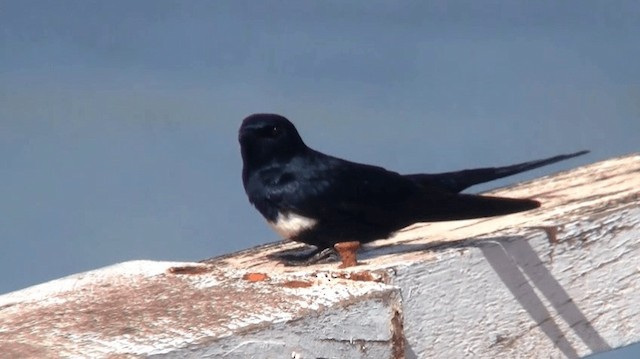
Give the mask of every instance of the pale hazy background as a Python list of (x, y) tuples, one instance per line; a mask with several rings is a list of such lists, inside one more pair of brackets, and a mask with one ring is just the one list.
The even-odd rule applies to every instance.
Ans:
[(37, 1), (0, 1), (0, 270), (0, 293), (81, 271), (133, 259), (194, 261), (278, 239), (248, 202), (241, 187), (237, 129), (243, 117), (254, 112), (276, 112), (293, 119), (307, 143), (320, 150), (353, 160), (378, 164), (402, 172), (434, 172), (511, 163), (589, 148), (593, 154), (492, 184), (498, 186), (632, 152), (640, 149), (640, 4), (636, 1), (577, 1), (569, 2), (485, 1), (454, 4), (448, 1), (321, 1)]

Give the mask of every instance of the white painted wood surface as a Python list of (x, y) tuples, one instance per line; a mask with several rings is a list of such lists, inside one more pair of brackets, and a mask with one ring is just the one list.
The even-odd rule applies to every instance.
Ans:
[(0, 296), (0, 357), (102, 357), (117, 358), (153, 356), (167, 358), (453, 358), (578, 357), (640, 342), (640, 157), (636, 154), (587, 166), (497, 191), (500, 195), (540, 198), (544, 207), (533, 211), (489, 219), (414, 225), (388, 240), (375, 242), (362, 252), (363, 265), (340, 271), (335, 264), (310, 266), (302, 269), (283, 267), (265, 256), (297, 245), (290, 243), (264, 246), (199, 263), (134, 261), (71, 276)]

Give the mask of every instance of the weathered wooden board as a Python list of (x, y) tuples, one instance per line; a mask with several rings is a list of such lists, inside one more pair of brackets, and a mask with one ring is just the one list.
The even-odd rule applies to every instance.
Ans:
[(557, 357), (579, 357), (640, 341), (640, 155), (632, 155), (590, 165), (497, 191), (501, 195), (538, 198), (545, 204), (538, 210), (490, 219), (415, 225), (398, 233), (394, 238), (373, 243), (361, 253), (362, 265), (343, 271), (333, 264), (296, 268), (285, 267), (267, 258), (268, 254), (297, 246), (291, 243), (263, 246), (198, 263), (134, 261), (71, 276), (0, 296), (0, 357), (140, 357), (153, 356), (173, 358), (348, 358)]

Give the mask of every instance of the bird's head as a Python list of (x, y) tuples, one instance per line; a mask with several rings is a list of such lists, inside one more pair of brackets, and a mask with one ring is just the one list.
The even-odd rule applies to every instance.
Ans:
[(274, 162), (285, 162), (295, 155), (303, 151), (307, 148), (297, 131), (294, 125), (284, 117), (276, 114), (253, 114), (244, 119), (239, 131), (239, 139), (243, 161), (245, 168), (250, 167), (254, 168)]

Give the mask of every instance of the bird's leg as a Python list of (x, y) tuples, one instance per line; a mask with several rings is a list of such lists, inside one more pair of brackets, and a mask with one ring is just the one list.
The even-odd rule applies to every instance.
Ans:
[(287, 266), (303, 266), (322, 263), (326, 263), (336, 261), (338, 256), (333, 248), (327, 247), (318, 247), (313, 250), (305, 252), (299, 251), (295, 253), (277, 254), (273, 256)]
[(342, 262), (339, 268), (345, 268), (352, 267), (357, 265), (357, 251), (360, 246), (360, 242), (356, 241), (350, 242), (339, 242), (334, 245), (335, 250), (341, 258)]

